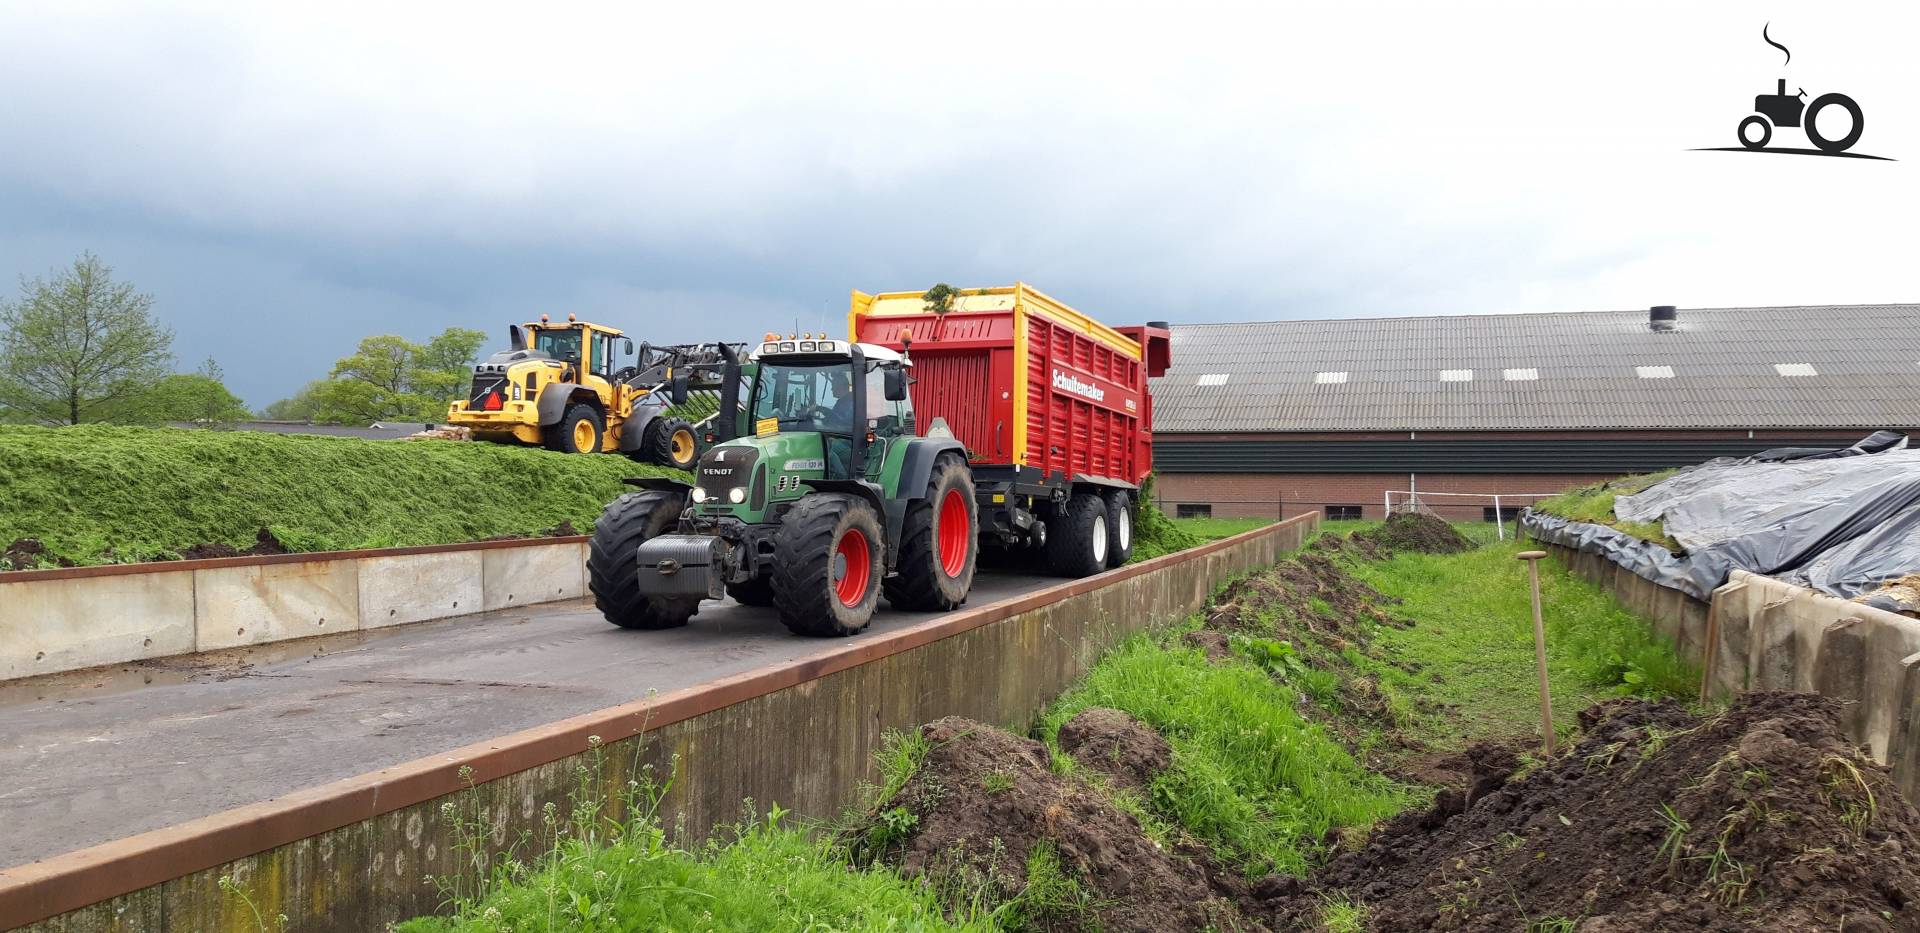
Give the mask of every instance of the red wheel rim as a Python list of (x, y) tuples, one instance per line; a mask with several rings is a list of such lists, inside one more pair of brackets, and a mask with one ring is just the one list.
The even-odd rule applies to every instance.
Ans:
[(959, 576), (964, 570), (969, 545), (973, 536), (965, 500), (958, 489), (950, 489), (942, 498), (938, 518), (938, 554), (943, 572), (950, 578)]
[(839, 575), (833, 584), (838, 599), (847, 607), (858, 607), (866, 596), (871, 574), (871, 549), (865, 534), (857, 528), (847, 528), (835, 547), (834, 571)]

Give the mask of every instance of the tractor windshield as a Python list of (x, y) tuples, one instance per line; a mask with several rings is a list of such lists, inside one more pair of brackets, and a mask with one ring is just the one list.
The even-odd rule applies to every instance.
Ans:
[(757, 422), (775, 418), (781, 431), (812, 431), (848, 435), (853, 433), (853, 398), (848, 388), (851, 366), (843, 361), (814, 364), (761, 364), (753, 391), (753, 418)]
[(577, 362), (581, 360), (582, 334), (580, 328), (552, 329), (541, 328), (536, 332), (535, 349), (545, 353), (555, 359)]

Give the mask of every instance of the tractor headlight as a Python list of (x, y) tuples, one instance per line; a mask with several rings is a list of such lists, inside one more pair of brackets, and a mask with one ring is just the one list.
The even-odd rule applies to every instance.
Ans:
[(707, 493), (703, 486), (695, 486), (691, 491), (691, 500), (695, 503), (700, 503), (706, 501), (707, 497)]
[(747, 493), (743, 487), (736, 487), (728, 491), (728, 498), (731, 503), (738, 504), (744, 502)]

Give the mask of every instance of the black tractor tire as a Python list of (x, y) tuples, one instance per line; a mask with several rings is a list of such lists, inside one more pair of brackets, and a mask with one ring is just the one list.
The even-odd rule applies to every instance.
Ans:
[(1048, 518), (1047, 549), (1049, 566), (1055, 574), (1076, 578), (1090, 576), (1106, 569), (1108, 548), (1107, 507), (1103, 496), (1091, 493), (1074, 493)]
[(768, 607), (775, 603), (770, 579), (764, 575), (739, 583), (730, 583), (726, 585), (726, 594), (741, 605), (756, 607)]
[(1108, 538), (1107, 553), (1107, 567), (1117, 568), (1129, 562), (1133, 553), (1134, 511), (1134, 501), (1132, 496), (1124, 490), (1106, 490), (1103, 495), (1106, 508), (1106, 526)]
[[(1752, 150), (1764, 149), (1771, 138), (1772, 132), (1772, 125), (1766, 118), (1758, 115), (1750, 115), (1741, 121), (1737, 129), (1737, 137), (1743, 147)], [(1757, 126), (1759, 130), (1758, 139), (1749, 139), (1748, 128), (1750, 124)]]
[[(593, 406), (583, 403), (575, 403), (567, 408), (559, 421), (543, 430), (544, 446), (548, 449), (564, 453), (598, 453), (605, 441), (605, 423), (603, 417)], [(584, 423), (592, 425), (592, 438), (590, 443), (583, 443), (580, 427)]]
[(589, 589), (597, 606), (609, 622), (622, 628), (656, 630), (684, 626), (698, 610), (698, 598), (660, 599), (639, 593), (637, 551), (642, 543), (672, 528), (685, 506), (684, 497), (670, 492), (644, 491), (624, 494), (606, 507), (596, 523), (590, 542), (587, 564)]
[[(1838, 93), (1827, 93), (1813, 100), (1806, 109), (1802, 123), (1805, 134), (1815, 147), (1825, 153), (1837, 153), (1844, 152), (1858, 141), (1864, 130), (1864, 119), (1860, 106), (1848, 96)], [(1849, 113), (1851, 120), (1850, 129), (1845, 135), (1837, 139), (1829, 139), (1820, 135), (1817, 124), (1817, 114), (1827, 106), (1837, 106)]]
[(818, 637), (842, 637), (856, 634), (869, 625), (878, 602), (883, 577), (885, 548), (878, 516), (865, 500), (847, 494), (817, 493), (802, 498), (783, 518), (775, 537), (775, 558), (771, 589), (783, 623), (796, 634)]
[(647, 461), (684, 470), (692, 470), (698, 458), (697, 436), (692, 425), (683, 419), (660, 416), (647, 426), (646, 437)]
[[(883, 581), (882, 588), (891, 608), (909, 611), (949, 611), (966, 603), (977, 569), (979, 553), (977, 506), (971, 472), (963, 457), (950, 453), (940, 455), (933, 464), (925, 498), (910, 505), (904, 515), (896, 573)], [(957, 528), (948, 523), (963, 521), (965, 526)]]

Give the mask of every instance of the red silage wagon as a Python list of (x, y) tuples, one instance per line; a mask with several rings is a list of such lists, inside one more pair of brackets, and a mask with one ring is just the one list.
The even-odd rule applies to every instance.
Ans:
[(852, 340), (906, 351), (911, 359), (913, 408), (920, 433), (947, 431), (963, 443), (978, 487), (981, 542), (1003, 548), (1041, 552), (1055, 570), (1078, 577), (1126, 562), (1132, 551), (1132, 504), (1152, 464), (1150, 377), (1163, 374), (1169, 364), (1170, 340), (1164, 323), (1113, 329), (1023, 284), (960, 291), (944, 307), (932, 307), (921, 292), (854, 293), (849, 323)]

